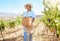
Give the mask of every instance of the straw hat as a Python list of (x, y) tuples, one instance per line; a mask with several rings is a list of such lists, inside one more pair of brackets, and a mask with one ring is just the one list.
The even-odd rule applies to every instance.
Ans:
[(28, 6), (31, 8), (33, 7), (32, 4), (26, 4), (24, 5), (25, 7)]

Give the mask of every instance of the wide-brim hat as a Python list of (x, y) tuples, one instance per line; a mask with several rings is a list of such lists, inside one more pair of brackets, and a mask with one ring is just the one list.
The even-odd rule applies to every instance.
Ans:
[(27, 7), (25, 6), (30, 6), (32, 8), (33, 7), (32, 4), (26, 4), (23, 6)]

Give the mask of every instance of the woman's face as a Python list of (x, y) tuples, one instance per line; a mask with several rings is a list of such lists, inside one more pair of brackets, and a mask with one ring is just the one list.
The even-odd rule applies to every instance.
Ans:
[(27, 11), (30, 11), (31, 9), (31, 7), (29, 6), (27, 6), (25, 7)]

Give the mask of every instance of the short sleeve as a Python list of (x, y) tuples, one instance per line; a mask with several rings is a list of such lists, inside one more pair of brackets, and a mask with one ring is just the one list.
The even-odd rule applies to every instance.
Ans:
[(35, 18), (35, 14), (36, 13), (32, 12), (32, 18)]
[(24, 13), (23, 11), (22, 16), (23, 18)]
[(22, 17), (26, 17), (26, 12), (23, 12)]

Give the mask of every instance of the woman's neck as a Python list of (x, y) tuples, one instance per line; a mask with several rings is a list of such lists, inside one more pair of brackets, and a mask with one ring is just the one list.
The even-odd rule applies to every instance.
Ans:
[(26, 11), (28, 12), (32, 11), (30, 10)]

